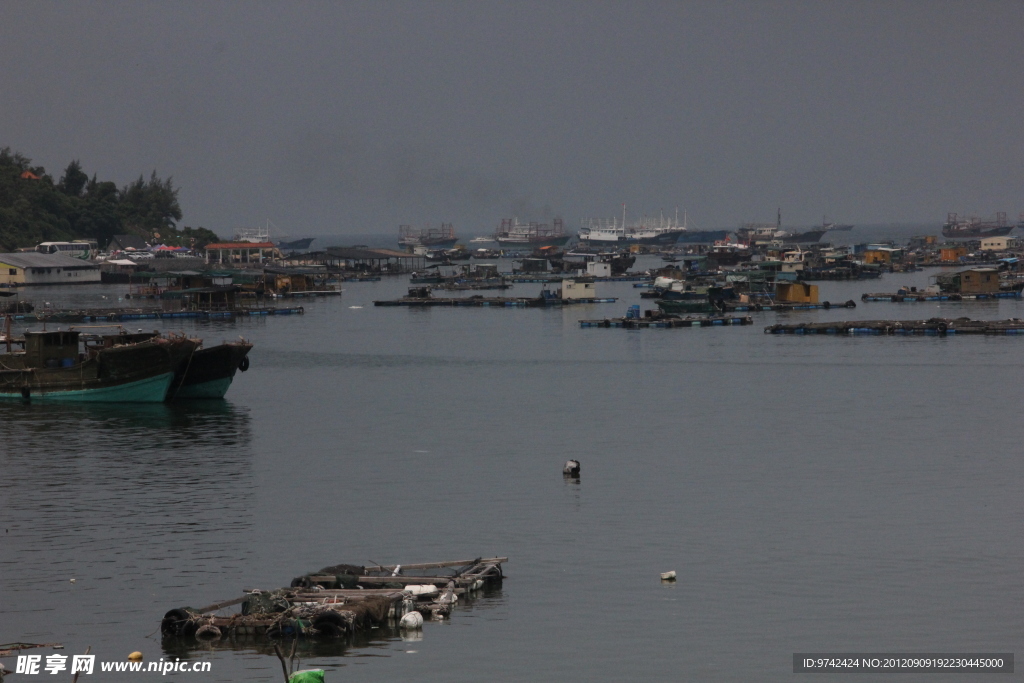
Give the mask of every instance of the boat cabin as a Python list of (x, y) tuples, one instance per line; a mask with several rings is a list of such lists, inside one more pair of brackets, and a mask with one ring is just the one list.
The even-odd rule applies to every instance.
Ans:
[(24, 335), (24, 368), (43, 368), (70, 367), (79, 361), (79, 331), (33, 332), (26, 331)]

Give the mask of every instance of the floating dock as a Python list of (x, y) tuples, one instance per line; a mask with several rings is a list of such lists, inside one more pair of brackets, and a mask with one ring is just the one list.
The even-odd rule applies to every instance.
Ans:
[(972, 320), (968, 318), (947, 319), (934, 318), (927, 320), (916, 321), (908, 320), (872, 320), (792, 324), (777, 324), (764, 328), (765, 334), (786, 334), (807, 335), (820, 334), (843, 335), (930, 335), (937, 336), (960, 335), (1024, 335), (1024, 319), (1013, 319), (994, 321)]
[(616, 303), (617, 298), (577, 298), (573, 299), (525, 297), (512, 298), (504, 297), (491, 297), (474, 296), (464, 297), (438, 298), (434, 297), (420, 298), (405, 297), (396, 300), (374, 301), (374, 306), (392, 306), (425, 307), (435, 306), (448, 307), (554, 307), (579, 304)]
[(862, 295), (861, 300), (867, 302), (884, 302), (901, 303), (924, 302), (939, 302), (943, 301), (956, 302), (987, 301), (998, 299), (1020, 299), (1023, 295), (1018, 291), (1008, 291), (981, 294), (933, 293), (920, 292), (900, 293), (866, 293)]
[(185, 318), (202, 320), (219, 319), (230, 319), (276, 315), (300, 315), (304, 313), (304, 307), (258, 308), (227, 311), (205, 310), (192, 310), (170, 311), (138, 309), (127, 309), (119, 311), (101, 310), (55, 311), (37, 311), (32, 313), (16, 314), (11, 315), (12, 320), (29, 323), (73, 323), (96, 322), (122, 322), (136, 320), (161, 319), (181, 319)]
[(753, 325), (753, 319), (749, 316), (678, 317), (672, 316), (637, 318), (628, 317), (599, 320), (580, 320), (579, 323), (582, 328), (595, 327), (633, 329), (657, 328), (709, 327), (735, 325)]

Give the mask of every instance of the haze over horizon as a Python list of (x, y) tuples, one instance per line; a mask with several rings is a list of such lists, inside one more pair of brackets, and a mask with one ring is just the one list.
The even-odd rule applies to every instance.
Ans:
[(941, 222), (948, 211), (986, 216), (1004, 210), (1013, 218), (1023, 211), (1024, 57), (1014, 47), (1024, 24), (1024, 4), (1017, 2), (476, 2), (5, 4), (0, 11), (0, 46), (6, 67), (0, 74), (0, 143), (31, 158), (57, 178), (71, 159), (80, 160), (86, 173), (123, 184), (154, 170), (179, 186), (184, 225), (208, 227), (222, 235), (269, 220), (290, 235), (394, 233), (399, 225), (453, 222), (460, 234), (489, 233), (503, 216), (538, 221), (561, 215), (573, 231), (582, 217), (620, 215), (623, 202), (632, 217), (684, 208), (699, 227), (732, 227), (746, 221), (771, 222), (781, 206), (784, 225), (820, 224), (823, 215), (847, 224)]

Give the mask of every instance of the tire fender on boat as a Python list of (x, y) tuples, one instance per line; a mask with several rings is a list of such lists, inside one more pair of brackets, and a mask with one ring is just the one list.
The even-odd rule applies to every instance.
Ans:
[(250, 364), (249, 359), (246, 355), (239, 363), (238, 368), (241, 372), (247, 371)]

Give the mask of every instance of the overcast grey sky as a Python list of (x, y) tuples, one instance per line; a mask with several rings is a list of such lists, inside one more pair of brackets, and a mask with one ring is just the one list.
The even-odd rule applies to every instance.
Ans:
[(941, 221), (947, 212), (1024, 212), (1024, 50), (1024, 6), (1019, 2), (484, 2), (423, 2), (2, 2), (0, 9), (0, 143), (28, 155), (57, 176), (70, 159), (80, 159), (86, 171), (122, 184), (150, 170), (175, 177), (187, 225), (208, 227), (222, 234), (269, 219), (291, 235), (395, 232), (398, 224), (454, 222), (460, 234), (488, 233), (503, 216), (535, 219), (560, 214), (573, 229), (582, 216), (616, 216), (625, 201), (631, 215), (684, 207), (702, 228), (772, 220), (779, 205), (786, 224), (818, 223), (824, 214), (842, 222)]

